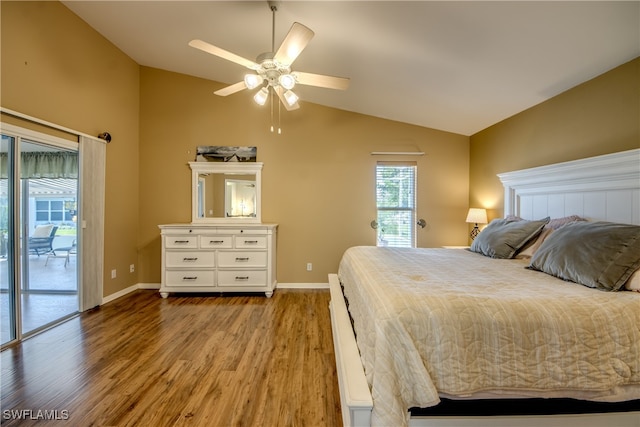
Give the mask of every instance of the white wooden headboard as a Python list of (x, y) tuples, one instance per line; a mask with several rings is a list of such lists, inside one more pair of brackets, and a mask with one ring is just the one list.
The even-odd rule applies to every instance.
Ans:
[(504, 215), (515, 215), (527, 219), (537, 219), (546, 217), (557, 218), (575, 214), (591, 220), (599, 220), (640, 225), (640, 148), (621, 152), (522, 170), (497, 174), (504, 187)]

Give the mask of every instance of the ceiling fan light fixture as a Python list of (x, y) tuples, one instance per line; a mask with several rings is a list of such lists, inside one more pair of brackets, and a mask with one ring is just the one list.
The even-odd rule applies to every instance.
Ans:
[[(245, 89), (256, 89), (253, 99), (257, 104), (264, 106), (269, 100), (271, 105), (271, 114), (273, 123), (273, 106), (277, 103), (279, 118), (281, 106), (290, 111), (300, 108), (298, 104), (299, 97), (291, 90), (298, 85), (304, 85), (344, 90), (348, 87), (349, 79), (340, 77), (300, 72), (291, 70), (292, 64), (314, 36), (314, 31), (295, 21), (276, 51), (275, 44), (275, 13), (278, 9), (279, 2), (271, 0), (267, 2), (272, 12), (272, 24), (271, 51), (259, 54), (255, 62), (221, 48), (198, 39), (190, 40), (189, 46), (207, 53), (243, 66), (250, 70), (241, 81), (217, 90), (213, 94), (220, 96), (227, 96), (241, 91)], [(278, 133), (282, 132), (278, 126)]]
[(295, 77), (291, 74), (283, 74), (279, 76), (278, 80), (280, 85), (284, 88), (288, 90), (290, 90), (294, 88), (296, 83)]
[(287, 90), (284, 94), (284, 98), (285, 98), (289, 106), (293, 106), (298, 100), (299, 98), (295, 93), (290, 90)]
[(248, 89), (253, 89), (259, 86), (263, 81), (263, 77), (256, 74), (246, 74), (244, 77), (244, 82)]
[(255, 102), (261, 106), (265, 104), (267, 100), (269, 95), (269, 90), (265, 87), (264, 87), (258, 91), (254, 96), (253, 98)]

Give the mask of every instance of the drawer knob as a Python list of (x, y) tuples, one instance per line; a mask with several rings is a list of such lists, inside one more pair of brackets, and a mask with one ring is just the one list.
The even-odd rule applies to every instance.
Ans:
[(235, 258), (236, 262), (241, 262), (250, 260), (249, 259), (249, 257), (237, 257)]
[(177, 244), (182, 244), (189, 243), (189, 240), (174, 240), (174, 243)]
[(256, 244), (259, 242), (256, 240), (245, 240), (244, 243), (247, 244)]
[(192, 261), (197, 261), (198, 258), (196, 257), (185, 257), (184, 256), (183, 261), (187, 262)]
[(185, 276), (184, 275), (183, 280), (190, 281), (198, 280), (196, 279), (199, 277), (195, 276)]
[(210, 244), (221, 244), (225, 242), (222, 240), (212, 240), (211, 239)]
[(249, 277), (247, 276), (237, 276), (236, 275), (235, 280), (240, 281), (245, 281), (249, 279)]

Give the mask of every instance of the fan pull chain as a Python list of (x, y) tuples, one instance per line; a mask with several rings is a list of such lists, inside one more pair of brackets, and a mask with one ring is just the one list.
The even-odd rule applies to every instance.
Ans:
[[(273, 96), (274, 94), (272, 93), (270, 97), (270, 101), (271, 117), (271, 125), (270, 130), (273, 134), (274, 130), (274, 127), (273, 122), (274, 124), (273, 111)], [(273, 90), (271, 88), (270, 90), (273, 92)]]
[(278, 134), (279, 134), (283, 133), (281, 131), (280, 121), (281, 117), (281, 102), (278, 102)]

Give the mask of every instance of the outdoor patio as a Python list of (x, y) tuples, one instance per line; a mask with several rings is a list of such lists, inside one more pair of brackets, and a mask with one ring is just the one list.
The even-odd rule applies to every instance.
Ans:
[[(55, 256), (51, 254), (42, 254), (38, 256), (32, 253), (28, 257), (28, 288), (22, 290), (22, 311), (23, 333), (27, 333), (78, 310), (77, 273), (77, 264), (76, 253), (70, 252), (67, 263), (66, 251), (57, 251)], [(0, 332), (3, 343), (9, 340), (9, 316), (10, 312), (8, 286), (6, 282), (7, 272), (7, 259), (3, 257), (0, 261), (0, 277), (2, 281), (0, 285)], [(66, 236), (54, 239), (53, 248), (70, 247), (72, 240)]]

